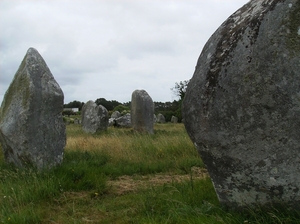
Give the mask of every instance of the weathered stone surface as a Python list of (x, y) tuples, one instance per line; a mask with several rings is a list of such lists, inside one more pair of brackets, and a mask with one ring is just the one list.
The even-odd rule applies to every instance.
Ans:
[(124, 110), (122, 113), (124, 112), (124, 113), (123, 117), (122, 114), (118, 111), (114, 111), (116, 112), (113, 112), (110, 119), (109, 120), (109, 126), (120, 127), (124, 127), (128, 128), (131, 127), (131, 118), (130, 113), (126, 113)]
[(136, 90), (132, 93), (131, 104), (131, 124), (134, 130), (141, 132), (146, 132), (152, 134), (153, 134), (154, 115), (154, 104), (151, 97), (149, 95), (145, 90)]
[(165, 118), (163, 114), (159, 113), (157, 116), (157, 123), (166, 123)]
[(116, 118), (109, 118), (108, 123), (108, 127), (110, 127), (114, 125), (114, 122)]
[(3, 100), (0, 111), (0, 138), (5, 158), (6, 161), (20, 167), (32, 166), (38, 169), (46, 168), (50, 168), (61, 163), (63, 159), (64, 148), (66, 141), (65, 126), (62, 115), (64, 95), (45, 62), (39, 53), (34, 48), (30, 48), (27, 52), (6, 93)]
[(125, 114), (125, 115), (115, 119), (114, 120), (113, 126), (117, 127), (126, 128), (130, 128), (132, 127), (131, 122), (131, 115), (132, 114), (129, 113)]
[(107, 130), (108, 126), (108, 119), (109, 121), (108, 113), (107, 109), (101, 105), (98, 105), (94, 102), (90, 100), (82, 107), (82, 120), (81, 122), (83, 130), (87, 133), (91, 133), (93, 134), (100, 131), (104, 131)]
[(119, 111), (115, 111), (111, 114), (111, 118), (118, 118), (122, 115), (121, 114)]
[(171, 119), (171, 123), (178, 123), (178, 118), (176, 116), (172, 116)]
[(221, 203), (232, 207), (236, 206), (274, 204), (279, 203), (298, 208), (300, 204), (300, 69), (300, 1), (294, 0), (253, 0), (240, 9), (226, 20), (211, 37), (206, 44), (198, 60), (194, 75), (188, 86), (183, 105), (183, 113), (185, 126), (206, 165)]

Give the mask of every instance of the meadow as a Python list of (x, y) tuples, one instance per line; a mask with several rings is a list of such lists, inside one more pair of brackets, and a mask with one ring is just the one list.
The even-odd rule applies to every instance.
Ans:
[(0, 155), (0, 223), (132, 223), (208, 223), (300, 223), (300, 213), (286, 209), (280, 210), (273, 208), (246, 209), (242, 211), (233, 211), (223, 208), (219, 203), (209, 176), (202, 161), (187, 134), (182, 124), (169, 124), (155, 124), (155, 135), (137, 133), (131, 129), (122, 129), (110, 127), (107, 131), (97, 134), (87, 134), (82, 131), (80, 125), (71, 124), (67, 126), (67, 144), (65, 148), (64, 160), (61, 165), (53, 169), (40, 172), (33, 169), (19, 169), (5, 163), (2, 151)]

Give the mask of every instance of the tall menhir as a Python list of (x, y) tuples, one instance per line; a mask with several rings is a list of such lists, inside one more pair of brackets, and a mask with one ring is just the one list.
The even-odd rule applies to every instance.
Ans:
[(64, 147), (66, 143), (66, 139), (65, 126), (62, 115), (64, 95), (60, 87), (54, 78), (44, 60), (35, 48), (30, 48), (27, 52), (6, 93), (3, 100), (0, 111), (0, 138), (5, 159), (8, 163), (12, 163), (18, 167), (34, 167), (38, 169), (50, 168), (61, 163), (63, 158)]
[(153, 129), (154, 123), (154, 104), (152, 99), (149, 95), (145, 90), (136, 90), (132, 93), (131, 104), (131, 123), (134, 130), (141, 132), (145, 132), (150, 134), (154, 133)]

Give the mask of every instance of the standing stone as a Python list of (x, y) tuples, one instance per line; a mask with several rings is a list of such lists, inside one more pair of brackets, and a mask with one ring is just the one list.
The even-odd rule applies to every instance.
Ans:
[(252, 205), (282, 204), (296, 208), (300, 208), (300, 57), (300, 1), (294, 0), (252, 0), (227, 19), (210, 38), (204, 47), (198, 61), (194, 75), (188, 86), (183, 105), (183, 111), (185, 127), (198, 150), (206, 166), (211, 177), (219, 199), (222, 204), (231, 207), (240, 207)]
[(178, 118), (176, 116), (172, 116), (171, 119), (171, 123), (178, 123)]
[(157, 123), (166, 123), (165, 118), (163, 114), (159, 113), (157, 116)]
[(146, 132), (152, 134), (153, 134), (153, 127), (154, 121), (153, 123), (154, 105), (152, 99), (145, 90), (136, 90), (132, 93), (131, 104), (131, 122), (133, 129), (142, 132)]
[(101, 105), (97, 105), (97, 104), (90, 100), (82, 107), (82, 122), (81, 120), (83, 130), (87, 133), (91, 133), (93, 134), (100, 131), (104, 131), (107, 130), (108, 126), (108, 119), (109, 121), (108, 113), (107, 109)]
[(38, 168), (36, 169), (50, 168), (61, 163), (63, 159), (64, 148), (66, 141), (65, 125), (62, 116), (64, 95), (62, 91), (42, 57), (34, 48), (30, 48), (27, 52), (6, 93), (3, 100), (0, 111), (0, 137), (5, 159), (8, 163), (12, 163), (18, 167), (24, 167), (28, 166)]

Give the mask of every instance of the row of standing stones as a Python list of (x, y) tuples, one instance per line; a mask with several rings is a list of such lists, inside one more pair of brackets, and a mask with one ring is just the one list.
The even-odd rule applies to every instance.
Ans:
[[(66, 129), (62, 116), (64, 96), (63, 92), (43, 59), (36, 49), (30, 48), (27, 52), (7, 91), (6, 92), (0, 110), (0, 139), (6, 162), (16, 165), (18, 167), (34, 167), (40, 170), (45, 168), (49, 169), (62, 163), (63, 159), (64, 149), (66, 142)], [(153, 133), (154, 105), (152, 99), (145, 90), (135, 90), (132, 95), (132, 104), (131, 113), (116, 119), (124, 127), (133, 127), (133, 129), (142, 132)], [(89, 101), (82, 107), (82, 126), (84, 131), (90, 133), (106, 130), (108, 126), (108, 112), (106, 108), (101, 105), (96, 105), (93, 101)]]
[[(218, 28), (205, 45), (198, 60), (195, 72), (188, 86), (183, 103), (183, 116), (186, 129), (207, 168), (221, 204), (233, 208), (242, 208), (246, 206), (274, 205), (279, 204), (299, 209), (300, 201), (300, 91), (300, 2), (296, 0), (252, 0), (232, 15)], [(2, 101), (0, 113), (0, 138), (6, 161), (19, 166), (31, 165), (39, 169), (53, 167), (62, 162), (66, 138), (65, 127), (61, 112), (63, 108), (63, 93), (43, 59), (35, 49), (30, 47)], [(137, 90), (132, 95), (131, 123), (135, 130), (153, 133), (153, 102), (145, 90)], [(88, 119), (91, 125), (100, 121), (108, 114), (104, 107), (93, 107), (99, 118)], [(89, 101), (86, 107), (94, 103)], [(82, 110), (89, 111), (89, 107)]]
[[(102, 105), (98, 105), (91, 100), (84, 104), (81, 115), (82, 119), (77, 123), (81, 123), (84, 132), (89, 133), (94, 133), (104, 131), (110, 126), (128, 128), (132, 128), (137, 131), (146, 133), (153, 134), (153, 127), (154, 123), (166, 123), (164, 116), (160, 113), (156, 116), (154, 113), (154, 105), (152, 99), (149, 95), (145, 90), (136, 90), (132, 93), (131, 104), (131, 113), (126, 113), (123, 117), (119, 111), (114, 111), (109, 119), (108, 110)], [(172, 115), (171, 123), (178, 123), (178, 118)]]

